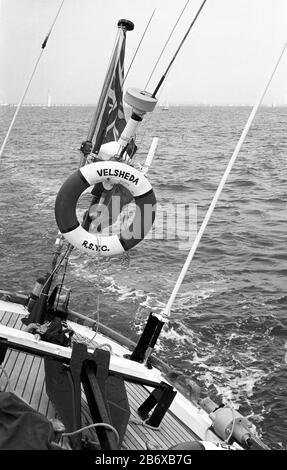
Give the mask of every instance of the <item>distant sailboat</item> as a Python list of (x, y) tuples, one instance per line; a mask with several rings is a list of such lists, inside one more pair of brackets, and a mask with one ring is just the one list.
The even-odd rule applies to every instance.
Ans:
[(47, 96), (47, 100), (46, 104), (42, 105), (42, 109), (46, 109), (50, 107), (51, 107), (52, 99), (50, 91), (48, 91)]
[(169, 109), (169, 104), (167, 100), (161, 104), (160, 107), (162, 111), (168, 111)]
[(51, 100), (52, 100), (50, 91), (48, 91), (47, 100), (47, 107), (51, 107)]

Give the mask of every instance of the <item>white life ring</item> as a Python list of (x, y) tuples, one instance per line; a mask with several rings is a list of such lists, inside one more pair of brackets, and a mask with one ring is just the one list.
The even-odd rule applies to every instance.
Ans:
[[(105, 161), (92, 163), (81, 168), (72, 174), (65, 182), (62, 186), (56, 198), (55, 211), (56, 220), (60, 231), (70, 244), (82, 251), (93, 256), (109, 256), (123, 253), (136, 245), (146, 236), (154, 222), (156, 199), (151, 185), (143, 173), (124, 163), (112, 161)], [(113, 184), (121, 184), (130, 191), (134, 198), (136, 206), (136, 212), (132, 223), (129, 228), (119, 235), (103, 236), (88, 232), (82, 227), (77, 218), (76, 213), (76, 208), (79, 197), (87, 188), (97, 183), (107, 181)]]

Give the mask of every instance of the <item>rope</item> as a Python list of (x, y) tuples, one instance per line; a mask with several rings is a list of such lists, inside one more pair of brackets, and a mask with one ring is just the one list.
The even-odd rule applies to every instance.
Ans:
[(231, 409), (233, 417), (231, 430), (228, 436), (225, 440), (224, 442), (227, 444), (228, 444), (231, 437), (232, 437), (234, 430), (236, 419), (234, 407), (231, 405), (229, 405), (230, 410)]
[(117, 441), (117, 445), (118, 445), (120, 440), (118, 432), (113, 426), (107, 423), (93, 423), (95, 424), (88, 425), (77, 430), (73, 432), (67, 433), (63, 433), (61, 437), (69, 437), (74, 436), (88, 429), (100, 427), (104, 427), (107, 429), (112, 431), (115, 435)]
[[(162, 426), (154, 427), (146, 423), (146, 421), (134, 419), (132, 419), (128, 422), (131, 424), (133, 424), (143, 426), (154, 431), (160, 431)], [(148, 421), (148, 418), (147, 419)]]
[(103, 349), (108, 349), (111, 354), (113, 350), (112, 351), (112, 347), (111, 345), (107, 343), (104, 343), (98, 346), (100, 347), (98, 348)]
[(95, 334), (93, 336), (89, 341), (88, 344), (92, 343), (94, 340), (98, 333), (100, 320), (99, 311), (99, 294), (98, 292), (97, 303), (97, 312), (96, 329)]

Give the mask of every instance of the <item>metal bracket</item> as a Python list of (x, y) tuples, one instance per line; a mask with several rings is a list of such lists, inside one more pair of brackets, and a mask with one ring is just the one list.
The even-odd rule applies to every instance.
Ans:
[(0, 338), (0, 363), (1, 365), (4, 361), (5, 357), (8, 347), (8, 343), (6, 339), (4, 338)]
[[(156, 387), (153, 391), (144, 402), (138, 409), (138, 413), (141, 418), (145, 421), (145, 423), (152, 427), (158, 428), (165, 414), (172, 402), (177, 392), (173, 388), (172, 386), (162, 381), (157, 389)], [(154, 410), (151, 416), (149, 416), (149, 412), (154, 408)]]

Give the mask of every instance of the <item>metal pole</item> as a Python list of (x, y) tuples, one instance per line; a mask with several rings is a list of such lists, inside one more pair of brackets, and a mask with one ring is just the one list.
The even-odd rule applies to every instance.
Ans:
[(227, 179), (233, 166), (255, 116), (272, 80), (284, 53), (287, 47), (287, 42), (283, 48), (270, 75), (267, 80), (252, 110), (232, 156), (229, 162), (215, 194), (196, 237), (177, 281), (163, 313), (163, 317), (169, 317), (173, 303), (180, 288), (200, 241), (208, 223), (211, 217), (216, 204), (220, 196)]
[(97, 127), (100, 125), (102, 113), (104, 112), (107, 99), (108, 99), (108, 91), (113, 77), (116, 64), (121, 50), (122, 44), (125, 39), (125, 32), (128, 30), (132, 30), (134, 26), (133, 23), (127, 20), (120, 20), (118, 23), (119, 30), (119, 34), (106, 75), (101, 93), (98, 104), (89, 129), (87, 137), (87, 141), (92, 142), (94, 136), (98, 131)]

